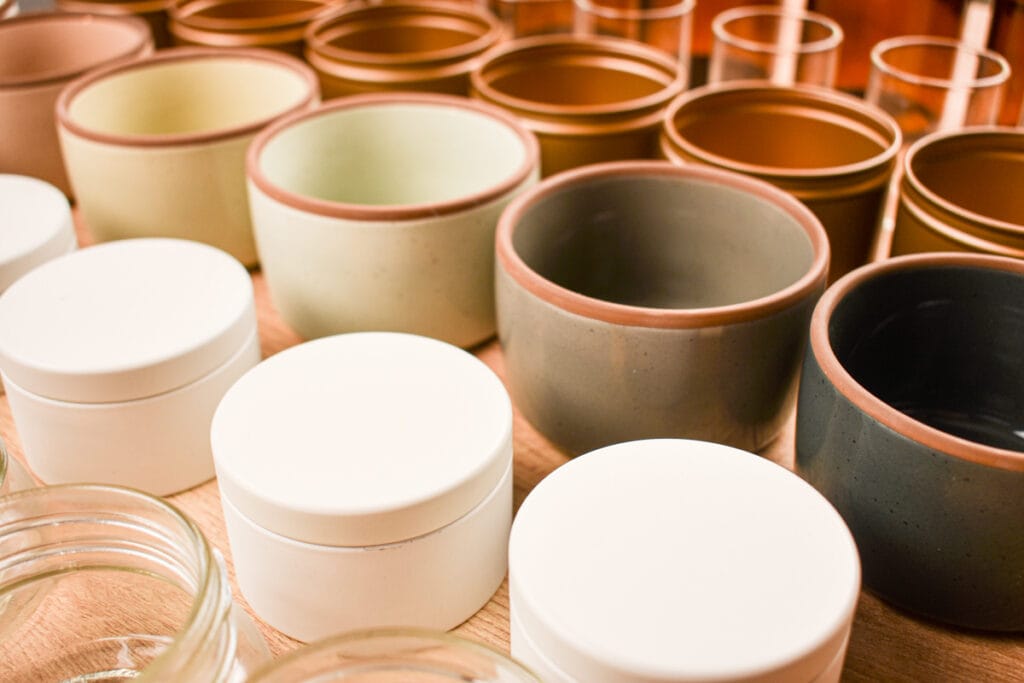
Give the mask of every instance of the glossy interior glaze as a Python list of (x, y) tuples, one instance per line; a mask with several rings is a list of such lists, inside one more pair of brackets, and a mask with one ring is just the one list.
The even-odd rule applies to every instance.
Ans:
[(891, 407), (935, 429), (996, 448), (1024, 451), (1024, 366), (1020, 362), (1020, 341), (1024, 336), (1024, 278), (1011, 272), (965, 267), (949, 267), (887, 272), (863, 283), (838, 303), (829, 323), (829, 339), (837, 359), (859, 384)]

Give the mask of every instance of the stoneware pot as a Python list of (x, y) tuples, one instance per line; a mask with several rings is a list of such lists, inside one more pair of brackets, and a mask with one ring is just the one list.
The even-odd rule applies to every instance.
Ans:
[(898, 257), (858, 269), (831, 286), (815, 308), (801, 382), (797, 419), (796, 470), (831, 501), (847, 521), (860, 550), (866, 587), (896, 605), (934, 619), (969, 628), (1024, 631), (1024, 545), (1021, 529), (1024, 512), (1024, 371), (1020, 349), (1024, 320), (1024, 263), (1013, 259), (949, 253)]
[(772, 442), (789, 415), (809, 316), (826, 280), (829, 248), (823, 228), (810, 211), (789, 195), (761, 181), (717, 169), (637, 161), (596, 165), (551, 177), (518, 199), (503, 213), (497, 233), (497, 292), (498, 326), (511, 393), (525, 417), (555, 444), (573, 454), (625, 440), (671, 436), (703, 439), (755, 450)]
[(53, 4), (58, 10), (65, 12), (112, 16), (134, 16), (144, 21), (149, 27), (156, 48), (170, 47), (171, 43), (167, 25), (168, 19), (167, 9), (174, 0), (54, 0)]
[(263, 132), (250, 149), (248, 163), (251, 208), (262, 265), (272, 300), (284, 320), (304, 339), (360, 330), (402, 331), (434, 337), (465, 347), (482, 341), (494, 334), (494, 231), (504, 206), (538, 179), (537, 140), (511, 117), (490, 106), (452, 95), (381, 93), (339, 98), (311, 112), (294, 115)]
[(883, 203), (902, 141), (900, 128), (887, 113), (852, 96), (826, 89), (807, 86), (776, 86), (760, 82), (739, 82), (694, 89), (683, 94), (669, 106), (662, 130), (662, 155), (677, 164), (700, 163), (740, 172), (774, 184), (797, 197), (811, 209), (824, 225), (832, 249), (831, 280), (868, 261), (880, 220)]
[(278, 50), (301, 57), (304, 45), (304, 32), (309, 23), (341, 6), (340, 0), (177, 0), (170, 6), (168, 27), (175, 44), (220, 47), (258, 47)]
[(677, 61), (655, 48), (633, 41), (603, 37), (557, 35), (530, 37), (511, 41), (493, 50), (471, 76), (472, 96), (499, 106), (518, 117), (528, 129), (536, 133), (541, 145), (542, 171), (545, 176), (587, 164), (626, 159), (656, 158), (658, 154), (658, 132), (667, 104), (685, 88), (685, 75)]
[(57, 104), (59, 132), (65, 160), (84, 224), (98, 242), (133, 237), (162, 236), (202, 241), (227, 251), (248, 266), (256, 264), (256, 253), (247, 206), (244, 157), (251, 141), (264, 126), (289, 113), (304, 110), (318, 102), (318, 87), (312, 70), (298, 59), (271, 51), (204, 48), (171, 48), (145, 59), (119, 63), (90, 73), (72, 83), (61, 94)]
[(934, 133), (919, 140), (909, 148), (905, 156), (896, 221), (891, 250), (893, 255), (938, 251), (965, 251), (1024, 258), (1024, 205), (1021, 201), (1021, 189), (1024, 185), (1024, 129), (982, 127), (950, 132)]
[(499, 43), (506, 35), (500, 22), (485, 8), (471, 3), (436, 0), (386, 0), (380, 3), (353, 3), (339, 11), (312, 24), (306, 34), (306, 59), (318, 71), (324, 99), (365, 92), (388, 91), (427, 91), (466, 96), (470, 90), (470, 73), (482, 60), (484, 53)]
[(54, 109), (59, 93), (68, 83), (90, 70), (123, 58), (143, 56), (153, 51), (153, 43), (146, 25), (142, 20), (128, 17), (91, 16), (82, 14), (37, 13), (4, 20), (0, 27), (0, 132), (0, 173), (32, 176), (50, 183), (69, 195), (71, 190), (64, 167), (55, 124)]

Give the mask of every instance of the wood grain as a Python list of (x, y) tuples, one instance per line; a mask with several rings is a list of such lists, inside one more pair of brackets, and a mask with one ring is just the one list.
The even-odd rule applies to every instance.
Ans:
[[(957, 631), (905, 615), (865, 591), (859, 604), (843, 676), (843, 681), (1024, 681), (1024, 635), (995, 635)], [(514, 475), (516, 507), (540, 480), (567, 459), (541, 436), (516, 411), (514, 429)], [(215, 481), (210, 482), (169, 498), (197, 521), (214, 546), (222, 550), (227, 561), (236, 599), (248, 610), (248, 605), (237, 589)], [(508, 597), (507, 580), (484, 608), (455, 630), (460, 634), (508, 650)], [(300, 342), (274, 312), (263, 277), (258, 272), (253, 274), (263, 355), (267, 357)], [(21, 446), (5, 395), (0, 396), (0, 432), (14, 457), (24, 462)], [(763, 455), (787, 467), (793, 466), (793, 422), (791, 418), (784, 433)], [(301, 644), (272, 629), (254, 616), (275, 656), (296, 648)], [(504, 380), (505, 374), (500, 345), (494, 339), (473, 351)], [(80, 230), (81, 242), (88, 243), (88, 235)]]

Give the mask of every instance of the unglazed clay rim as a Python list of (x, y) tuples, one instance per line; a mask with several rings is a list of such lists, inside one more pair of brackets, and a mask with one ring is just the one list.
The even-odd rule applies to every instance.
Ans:
[(60, 8), (77, 12), (95, 14), (102, 14), (110, 16), (121, 15), (131, 15), (155, 13), (165, 11), (174, 0), (129, 0), (119, 1), (115, 0), (107, 2), (100, 0), (56, 0), (55, 5)]
[[(312, 110), (296, 112), (275, 122), (259, 133), (250, 145), (246, 157), (246, 172), (249, 179), (261, 192), (276, 201), (300, 211), (329, 217), (369, 221), (413, 220), (452, 214), (486, 204), (505, 196), (524, 183), (539, 165), (540, 153), (537, 139), (523, 127), (516, 118), (491, 105), (459, 96), (429, 93), (403, 92), (382, 92), (353, 95), (335, 99)], [(456, 108), (493, 119), (514, 133), (523, 145), (524, 161), (500, 183), (490, 188), (466, 196), (439, 202), (399, 205), (376, 205), (339, 202), (317, 199), (286, 190), (271, 182), (262, 169), (260, 159), (263, 149), (275, 136), (293, 126), (324, 116), (330, 116), (346, 110), (364, 107), (376, 107), (390, 105), (415, 105), (442, 108)]]
[(781, 5), (762, 5), (756, 6), (735, 7), (719, 13), (712, 19), (711, 26), (713, 36), (724, 44), (736, 46), (749, 52), (764, 54), (773, 54), (779, 51), (774, 45), (736, 36), (726, 31), (725, 24), (735, 20), (763, 16), (796, 19), (805, 24), (809, 23), (823, 27), (830, 33), (827, 37), (809, 42), (800, 42), (796, 55), (806, 55), (824, 52), (840, 46), (845, 36), (840, 25), (828, 16), (816, 12), (799, 10), (791, 10)]
[[(763, 181), (720, 169), (694, 165), (682, 167), (659, 161), (616, 161), (581, 167), (552, 176), (520, 195), (508, 206), (499, 219), (496, 236), (497, 261), (503, 269), (519, 286), (548, 304), (576, 315), (612, 324), (647, 328), (688, 329), (728, 325), (759, 319), (792, 306), (807, 298), (826, 282), (830, 251), (827, 237), (819, 221), (809, 209), (789, 194)], [(766, 296), (731, 305), (686, 309), (658, 308), (627, 305), (594, 298), (563, 287), (540, 275), (525, 263), (513, 247), (513, 235), (524, 214), (538, 201), (592, 180), (609, 180), (641, 177), (656, 177), (685, 181), (696, 180), (747, 193), (785, 213), (802, 228), (810, 241), (814, 256), (806, 272), (795, 282)]]
[[(631, 40), (607, 37), (587, 37), (569, 34), (564, 34), (530, 36), (509, 41), (488, 53), (485, 60), (471, 74), (472, 89), (485, 99), (504, 108), (558, 117), (591, 116), (638, 113), (662, 107), (683, 91), (685, 85), (683, 72), (676, 61), (660, 50)], [(488, 73), (498, 67), (514, 66), (517, 70), (525, 63), (537, 69), (537, 58), (534, 53), (544, 54), (549, 51), (559, 62), (568, 59), (573, 64), (601, 65), (610, 58), (640, 62), (659, 71), (666, 77), (658, 91), (644, 97), (596, 105), (562, 105), (515, 97), (493, 87)], [(652, 79), (637, 71), (615, 69), (638, 78)], [(544, 58), (542, 65), (550, 60)]]
[[(319, 85), (314, 71), (299, 59), (280, 53), (263, 49), (235, 49), (204, 47), (178, 47), (162, 50), (146, 58), (125, 61), (92, 71), (74, 81), (64, 88), (57, 100), (56, 111), (58, 124), (74, 135), (90, 141), (125, 147), (160, 147), (181, 146), (212, 142), (253, 134), (279, 118), (304, 110), (319, 99)], [(245, 61), (259, 62), (289, 70), (306, 84), (306, 93), (301, 100), (288, 108), (245, 124), (205, 131), (159, 135), (122, 135), (95, 131), (81, 126), (70, 117), (69, 107), (78, 94), (107, 77), (129, 71), (178, 62), (203, 60)]]
[[(673, 146), (704, 162), (718, 167), (764, 178), (813, 179), (852, 175), (882, 168), (894, 161), (903, 144), (902, 132), (895, 120), (883, 110), (860, 99), (834, 90), (807, 85), (787, 86), (772, 85), (761, 81), (731, 81), (725, 84), (708, 85), (686, 91), (670, 104), (663, 119), (662, 132)], [(843, 109), (848, 118), (867, 120), (885, 130), (890, 144), (875, 156), (845, 165), (801, 169), (757, 165), (714, 154), (692, 143), (682, 135), (674, 121), (682, 109), (696, 101), (731, 95), (737, 93), (759, 98), (749, 104), (779, 106), (797, 105), (810, 110), (816, 102), (823, 102)], [(850, 127), (842, 126), (850, 133), (863, 137), (860, 132)], [(834, 125), (843, 125), (838, 121), (831, 121)]]
[[(932, 191), (919, 177), (914, 167), (918, 154), (929, 152), (933, 146), (941, 148), (946, 142), (951, 144), (968, 143), (969, 149), (960, 149), (959, 157), (985, 151), (1015, 151), (1024, 164), (1024, 132), (1018, 128), (995, 126), (982, 126), (950, 131), (933, 132), (919, 139), (908, 148), (904, 159), (903, 168), (904, 178), (910, 187), (928, 201), (947, 213), (981, 225), (995, 232), (1006, 233), (1019, 237), (1024, 235), (1024, 225), (1017, 224), (991, 217), (968, 210), (946, 199)], [(982, 144), (988, 142), (987, 138), (1010, 140), (1014, 142), (1015, 150), (994, 145), (979, 146), (978, 141), (979, 137)], [(990, 242), (981, 238), (980, 242)]]
[(174, 21), (189, 28), (206, 32), (224, 32), (229, 33), (263, 31), (275, 32), (290, 27), (304, 25), (331, 10), (334, 4), (332, 0), (300, 0), (310, 5), (310, 9), (267, 16), (245, 18), (223, 19), (196, 17), (197, 14), (209, 9), (229, 5), (247, 4), (246, 0), (173, 0), (168, 9), (169, 18)]
[(842, 395), (864, 413), (885, 427), (925, 447), (965, 461), (1007, 470), (1024, 472), (1024, 453), (990, 446), (949, 434), (910, 417), (881, 400), (857, 382), (838, 360), (832, 348), (829, 332), (830, 321), (836, 308), (843, 299), (866, 282), (878, 276), (895, 272), (951, 267), (1000, 270), (1024, 276), (1024, 262), (1009, 258), (987, 255), (959, 253), (930, 253), (895, 257), (869, 264), (849, 273), (830, 286), (815, 307), (810, 324), (810, 347), (818, 364), (829, 381)]
[[(361, 66), (386, 66), (409, 67), (471, 58), (496, 45), (504, 34), (504, 28), (500, 21), (489, 12), (473, 4), (440, 0), (399, 0), (377, 4), (353, 4), (347, 5), (310, 23), (305, 30), (305, 41), (307, 49), (328, 62), (342, 66), (351, 63)], [(396, 16), (431, 17), (457, 17), (473, 21), (485, 28), (484, 32), (463, 43), (445, 49), (416, 52), (386, 53), (368, 52), (338, 48), (330, 45), (334, 29), (355, 17), (393, 12)]]
[(0, 89), (16, 87), (37, 87), (64, 81), (72, 81), (106, 64), (141, 56), (153, 45), (149, 25), (141, 18), (131, 15), (123, 15), (119, 16), (73, 12), (54, 12), (50, 13), (27, 13), (4, 19), (0, 25), (0, 33), (19, 24), (54, 22), (74, 23), (84, 25), (99, 23), (122, 26), (136, 33), (136, 44), (125, 50), (120, 54), (109, 59), (62, 70), (8, 79), (0, 79)]
[(872, 68), (883, 75), (901, 80), (906, 83), (944, 89), (952, 88), (954, 84), (952, 80), (921, 75), (892, 66), (885, 61), (882, 56), (886, 51), (908, 47), (922, 48), (933, 47), (954, 50), (963, 50), (982, 60), (993, 62), (999, 67), (998, 73), (978, 78), (972, 78), (970, 82), (963, 85), (972, 88), (984, 88), (997, 86), (1007, 81), (1011, 74), (1011, 67), (1005, 58), (997, 52), (982, 48), (976, 48), (951, 38), (921, 35), (907, 35), (882, 40), (873, 46), (869, 55)]

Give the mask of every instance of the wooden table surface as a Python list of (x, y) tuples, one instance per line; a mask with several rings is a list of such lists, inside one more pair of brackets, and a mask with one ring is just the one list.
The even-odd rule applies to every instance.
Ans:
[[(859, 602), (843, 676), (843, 681), (971, 681), (1024, 681), (1024, 635), (997, 635), (963, 632), (928, 623), (896, 610), (864, 591)], [(532, 487), (567, 459), (527, 423), (516, 411), (514, 429), (514, 463), (515, 503), (517, 507)], [(213, 544), (221, 549), (227, 559), (237, 601), (249, 609), (236, 584), (215, 480), (169, 498), (197, 521)], [(508, 652), (508, 594), (506, 581), (485, 607), (454, 631), (468, 638), (484, 641)], [(253, 273), (263, 356), (267, 357), (300, 342), (273, 310), (262, 275)], [(13, 456), (24, 462), (21, 446), (5, 395), (0, 395), (0, 432)], [(784, 433), (764, 455), (786, 467), (793, 466), (793, 424), (792, 419)], [(254, 616), (273, 654), (278, 655), (301, 645), (273, 629)], [(474, 349), (475, 354), (504, 379), (502, 352), (496, 340)], [(88, 243), (88, 236), (80, 230), (81, 243)]]

